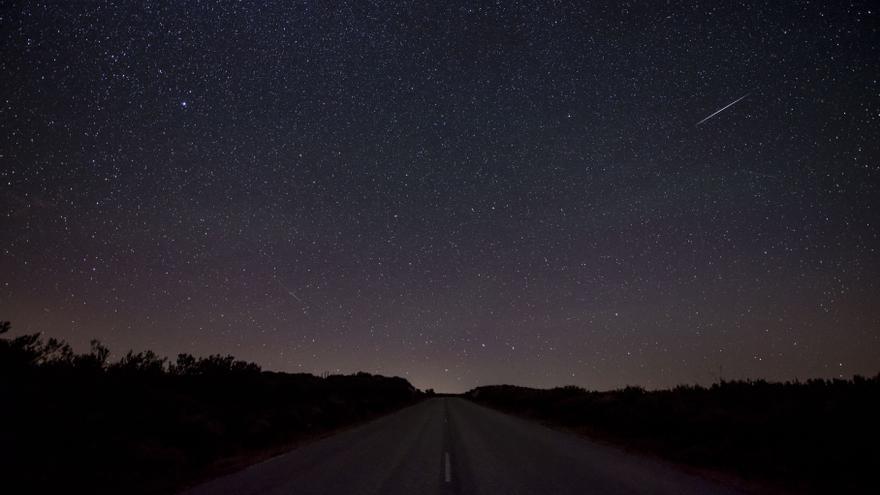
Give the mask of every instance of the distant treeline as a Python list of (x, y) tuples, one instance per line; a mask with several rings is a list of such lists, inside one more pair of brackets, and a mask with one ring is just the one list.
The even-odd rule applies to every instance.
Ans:
[[(291, 445), (411, 404), (424, 395), (404, 379), (366, 374), (317, 376), (262, 371), (258, 365), (219, 355), (199, 357), (181, 353), (172, 363), (152, 352), (128, 353), (114, 363), (109, 360), (110, 350), (94, 340), (89, 353), (75, 354), (67, 343), (54, 339), (44, 341), (38, 334), (9, 338), (0, 337), (0, 489), (5, 493), (168, 493), (200, 479), (238, 467), (280, 451)], [(0, 321), (0, 335), (9, 332), (10, 324)]]
[(504, 385), (480, 387), (466, 393), (472, 400), (501, 410), (569, 429), (631, 448), (655, 453), (669, 459), (701, 468), (734, 474), (765, 488), (818, 493), (880, 493), (880, 379), (879, 375), (872, 378), (855, 377), (851, 380), (809, 380), (805, 382), (723, 381), (707, 388), (699, 386), (680, 386), (670, 390), (648, 391), (636, 386), (607, 392), (595, 392), (572, 386), (545, 390)]

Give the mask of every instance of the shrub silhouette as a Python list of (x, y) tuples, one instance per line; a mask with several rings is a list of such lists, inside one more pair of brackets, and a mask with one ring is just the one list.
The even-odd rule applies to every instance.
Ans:
[(146, 376), (158, 376), (165, 373), (165, 364), (168, 359), (158, 357), (154, 352), (149, 350), (137, 353), (130, 351), (117, 362), (109, 365), (109, 372)]
[(292, 374), (262, 371), (258, 365), (222, 355), (199, 357), (181, 353), (173, 363), (151, 351), (128, 352), (112, 363), (109, 348), (94, 340), (88, 353), (77, 354), (63, 341), (28, 334), (7, 339), (11, 324), (0, 321), (0, 449), (4, 493), (74, 492), (79, 493), (167, 493), (230, 466), (226, 458), (254, 459), (293, 443), (409, 405), (423, 396), (404, 379), (366, 374), (332, 375), (324, 379), (308, 374)]
[(798, 492), (837, 493), (873, 493), (867, 488), (876, 486), (875, 476), (880, 463), (877, 446), (880, 441), (880, 375), (871, 378), (856, 376), (851, 380), (835, 379), (831, 380), (813, 379), (803, 382), (770, 383), (764, 380), (744, 381), (722, 381), (709, 387), (679, 386), (669, 390), (647, 391), (639, 387), (596, 393), (573, 386), (543, 390), (505, 385), (477, 387), (466, 394), (472, 400), (499, 409), (568, 428), (630, 447), (654, 452), (675, 460), (701, 467), (729, 471), (748, 479), (781, 484)]

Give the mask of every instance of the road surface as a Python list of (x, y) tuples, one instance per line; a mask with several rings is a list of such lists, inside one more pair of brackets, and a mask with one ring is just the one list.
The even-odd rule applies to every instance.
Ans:
[(190, 495), (408, 494), (731, 494), (740, 492), (681, 471), (667, 463), (623, 452), (615, 448), (595, 443), (581, 437), (497, 412), (458, 398), (438, 398), (428, 400), (362, 426), (316, 442), (227, 476), (216, 479), (185, 492)]

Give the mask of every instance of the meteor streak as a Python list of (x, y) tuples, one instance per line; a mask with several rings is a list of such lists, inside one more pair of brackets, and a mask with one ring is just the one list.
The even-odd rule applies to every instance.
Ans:
[(716, 111), (703, 119), (696, 124), (695, 127), (700, 125), (727, 109), (745, 98), (751, 94), (748, 93), (737, 99)]

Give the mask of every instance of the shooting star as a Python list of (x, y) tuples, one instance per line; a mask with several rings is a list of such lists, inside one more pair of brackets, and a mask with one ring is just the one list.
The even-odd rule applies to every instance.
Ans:
[(282, 290), (302, 304), (308, 305), (308, 303), (298, 296), (294, 291), (290, 289), (277, 278), (276, 276), (271, 277), (276, 281), (278, 285)]
[(754, 171), (746, 169), (743, 169), (742, 171), (754, 177), (764, 178), (777, 180), (781, 178), (777, 175), (770, 174), (759, 172)]
[(696, 124), (695, 127), (700, 125), (714, 117), (720, 113), (734, 105), (745, 98), (751, 94), (749, 93), (746, 94), (723, 107), (703, 119)]

